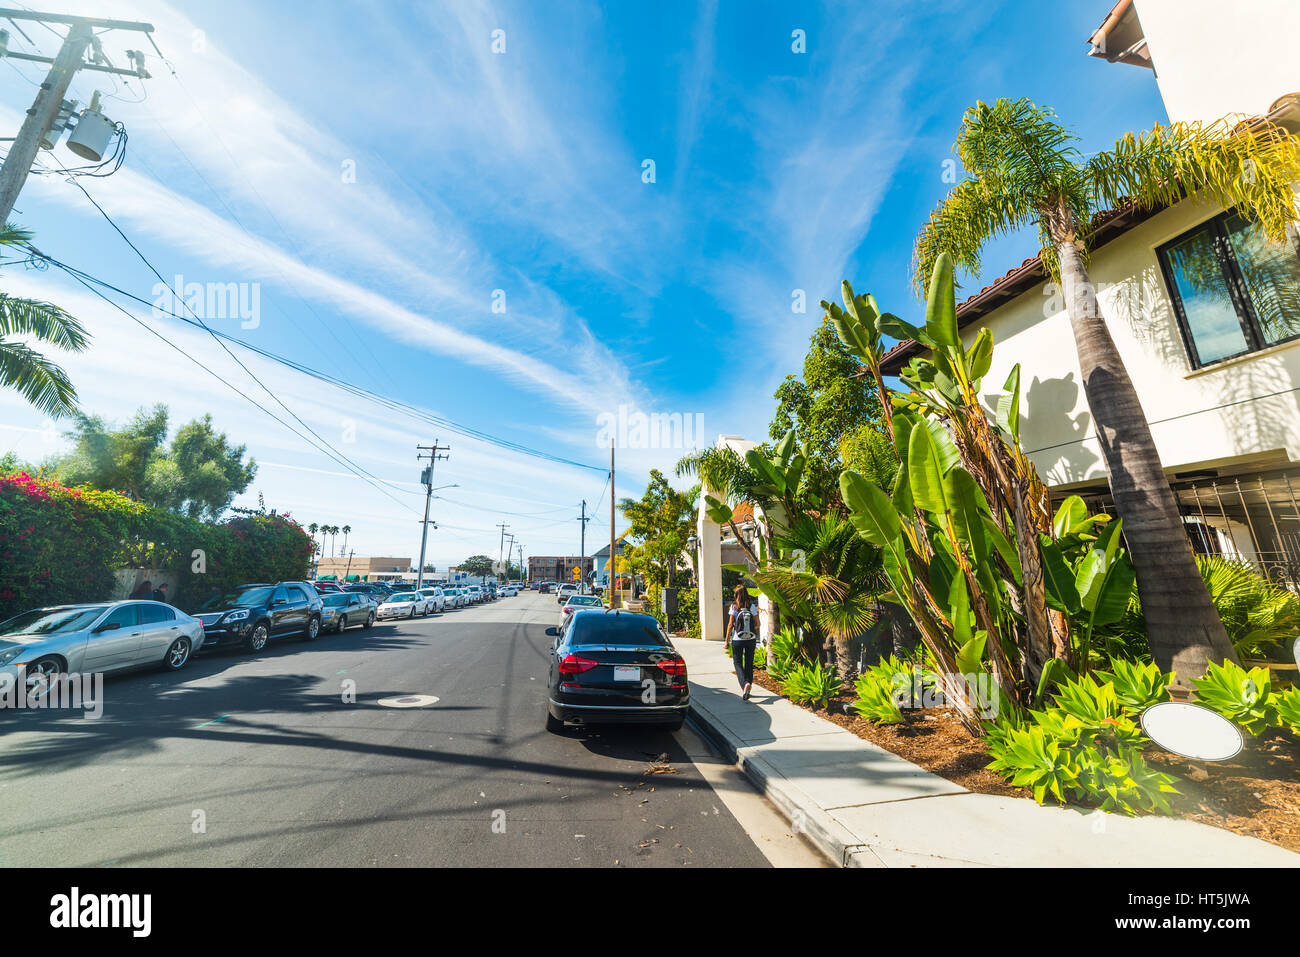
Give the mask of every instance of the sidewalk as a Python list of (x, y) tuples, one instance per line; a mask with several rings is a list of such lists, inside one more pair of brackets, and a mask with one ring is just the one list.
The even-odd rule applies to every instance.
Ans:
[(1097, 811), (1041, 806), (1030, 800), (971, 793), (755, 685), (749, 702), (740, 699), (734, 672), (719, 643), (676, 637), (673, 643), (687, 661), (692, 703), (692, 721), (814, 844), (841, 866), (872, 867), (947, 866), (1028, 866), (1141, 867), (1202, 866), (1298, 867), (1300, 855), (1258, 840), (1192, 821), (1160, 817), (1131, 818)]

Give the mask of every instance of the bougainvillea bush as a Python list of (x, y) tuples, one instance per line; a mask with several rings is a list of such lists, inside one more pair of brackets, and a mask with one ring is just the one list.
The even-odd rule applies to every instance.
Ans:
[(271, 581), (307, 577), (313, 546), (310, 536), (287, 515), (246, 514), (221, 523), (206, 523), (144, 505), (116, 492), (66, 486), (52, 480), (22, 472), (0, 477), (0, 621), (29, 608), (53, 604), (103, 600), (113, 597), (115, 568), (171, 568), (177, 581), (172, 600), (183, 607), (196, 602), (209, 592), (249, 581)]

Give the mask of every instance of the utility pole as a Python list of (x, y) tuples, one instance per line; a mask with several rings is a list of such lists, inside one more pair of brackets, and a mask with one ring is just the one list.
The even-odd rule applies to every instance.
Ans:
[(501, 530), (497, 568), (500, 569), (504, 551), (505, 529), (509, 527), (508, 523), (498, 523), (498, 526)]
[(615, 445), (611, 437), (609, 483), (611, 500), (610, 509), (610, 551), (609, 555), (610, 569), (609, 578), (610, 608), (618, 608), (618, 602), (617, 591), (615, 587), (616, 564), (615, 543)]
[(421, 545), (416, 586), (417, 590), (422, 587), (425, 561), (430, 506), (433, 488), (432, 484), (434, 468), (437, 460), (446, 460), (448, 456), (440, 453), (449, 450), (449, 446), (440, 446), (437, 438), (432, 446), (417, 446), (417, 461), (428, 459), (429, 465), (422, 470), (421, 479), (426, 487), (426, 502), (422, 526)]
[(521, 581), (521, 585), (527, 584), (527, 579), (524, 561), (524, 552), (522, 544), (517, 544), (519, 558)]
[[(0, 18), (66, 25), (70, 28), (57, 55), (53, 58), (8, 51), (8, 31), (0, 31), (0, 56), (52, 64), (0, 170), (0, 224), (6, 223), (37, 155), (41, 139), (49, 132), (63, 104), (74, 75), (82, 69), (147, 79), (150, 75), (143, 69), (143, 56), (134, 51), (128, 51), (127, 55), (137, 67), (128, 70), (112, 67), (103, 53), (95, 28), (131, 30), (151, 34), (154, 28), (150, 23), (47, 14), (15, 9), (0, 8)], [(83, 58), (88, 46), (92, 49), (92, 59), (87, 63)]]
[(584, 566), (585, 564), (585, 535), (586, 523), (591, 519), (585, 515), (586, 503), (584, 499), (582, 502), (582, 512), (581, 516), (578, 520), (581, 524), (580, 556), (579, 569), (581, 577), (580, 582), (580, 592), (585, 595), (587, 591), (587, 577)]

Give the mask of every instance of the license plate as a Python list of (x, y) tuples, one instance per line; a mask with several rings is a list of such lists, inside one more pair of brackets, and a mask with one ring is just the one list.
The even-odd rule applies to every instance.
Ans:
[(627, 681), (636, 682), (640, 680), (642, 670), (638, 667), (628, 667), (614, 666), (614, 681)]

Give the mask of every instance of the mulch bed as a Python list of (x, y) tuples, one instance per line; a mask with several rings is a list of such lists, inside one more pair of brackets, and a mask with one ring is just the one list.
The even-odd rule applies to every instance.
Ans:
[[(1177, 816), (1254, 837), (1300, 853), (1300, 740), (1286, 732), (1274, 729), (1248, 741), (1243, 753), (1231, 762), (1199, 763), (1151, 747), (1143, 754), (1154, 768), (1176, 776), (1179, 795), (1171, 803)], [(985, 768), (991, 759), (983, 742), (971, 735), (949, 709), (905, 710), (903, 724), (876, 726), (850, 710), (855, 696), (851, 689), (832, 698), (828, 709), (804, 708), (925, 769), (974, 792), (1033, 800), (1029, 789), (1011, 786), (1000, 775)], [(771, 693), (783, 694), (782, 683), (756, 668), (753, 682)]]

